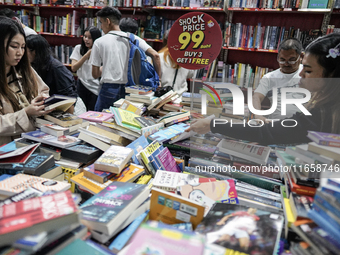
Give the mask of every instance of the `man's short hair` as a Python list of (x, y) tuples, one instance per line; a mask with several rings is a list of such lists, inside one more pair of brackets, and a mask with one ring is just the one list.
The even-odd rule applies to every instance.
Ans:
[(301, 54), (302, 50), (303, 52), (303, 47), (301, 42), (298, 39), (294, 38), (288, 38), (284, 40), (280, 43), (278, 50), (278, 52), (279, 54), (281, 50), (290, 50), (292, 49), (296, 51), (298, 53), (296, 54)]
[(120, 28), (123, 32), (128, 32), (134, 34), (138, 31), (138, 24), (136, 20), (129, 17), (125, 18), (123, 18), (121, 19), (119, 24)]
[(3, 8), (5, 9), (1, 9), (0, 12), (0, 16), (5, 16), (9, 18), (18, 17), (18, 15), (12, 10), (8, 8)]
[(119, 25), (119, 22), (122, 16), (121, 12), (117, 9), (113, 7), (106, 6), (98, 12), (97, 11), (97, 16), (100, 17), (105, 18), (109, 18), (112, 23), (116, 25)]

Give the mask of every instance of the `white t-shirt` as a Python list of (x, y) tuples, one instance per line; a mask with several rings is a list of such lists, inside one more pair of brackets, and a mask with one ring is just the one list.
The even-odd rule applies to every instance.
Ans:
[[(287, 74), (283, 73), (278, 69), (264, 75), (260, 81), (259, 85), (255, 91), (256, 92), (260, 93), (269, 98), (271, 105), (273, 101), (272, 92), (272, 88), (277, 88), (278, 96), (278, 100), (277, 109), (273, 113), (266, 117), (270, 119), (279, 119), (288, 118), (297, 112), (301, 111), (294, 105), (288, 103), (286, 110), (286, 115), (281, 115), (281, 88), (294, 87), (299, 87), (298, 83), (299, 83), (300, 78), (299, 74), (304, 66), (300, 65), (298, 70), (291, 74)], [(287, 93), (286, 98), (302, 98), (305, 96), (300, 93)]]
[(37, 32), (27, 26), (24, 26), (23, 28), (24, 30), (24, 34), (25, 32), (26, 37), (30, 35), (37, 35)]
[[(127, 33), (120, 31), (111, 31), (107, 34), (101, 37), (96, 40), (93, 45), (89, 62), (93, 65), (98, 67), (103, 65), (102, 75), (100, 83), (108, 83), (125, 84), (129, 81), (127, 79), (128, 63), (128, 59), (130, 51), (130, 46), (127, 38), (120, 37), (123, 36), (128, 37)], [(143, 51), (147, 51), (151, 47), (142, 39), (137, 36), (135, 36), (138, 41), (139, 39), (139, 46)], [(122, 36), (118, 36), (110, 34), (109, 33), (113, 33)]]
[[(80, 80), (85, 87), (97, 96), (99, 93), (99, 88), (100, 86), (99, 79), (94, 79), (92, 75), (92, 66), (89, 61), (89, 59), (87, 59), (83, 64), (77, 71), (77, 75)], [(70, 57), (70, 59), (72, 59), (78, 61), (83, 57), (80, 53), (81, 44), (77, 45), (76, 45)], [(91, 54), (92, 56), (92, 51)]]
[[(188, 90), (188, 86), (187, 81), (188, 78), (192, 78), (195, 76), (196, 72), (195, 70), (191, 70), (180, 67), (178, 71), (173, 89), (176, 92), (180, 95)], [(176, 71), (176, 69), (170, 66), (170, 59), (168, 55), (167, 58), (167, 62), (165, 62), (164, 57), (164, 53), (159, 53), (161, 65), (162, 74), (161, 83), (162, 87), (167, 86), (172, 86), (173, 84), (174, 79)]]

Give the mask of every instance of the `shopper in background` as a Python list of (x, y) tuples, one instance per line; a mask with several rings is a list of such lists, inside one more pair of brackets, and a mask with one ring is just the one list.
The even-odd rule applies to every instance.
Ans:
[(8, 8), (5, 8), (0, 10), (0, 16), (5, 16), (14, 20), (15, 20), (20, 23), (24, 30), (26, 37), (32, 34), (35, 35), (37, 34), (34, 30), (23, 24), (18, 17), (18, 15), (12, 10)]
[(300, 76), (299, 86), (306, 89), (311, 92), (312, 97), (306, 106), (311, 115), (305, 115), (302, 113), (297, 113), (285, 121), (283, 126), (281, 121), (265, 124), (259, 127), (252, 127), (248, 125), (239, 124), (216, 124), (214, 120), (206, 119), (193, 121), (189, 130), (202, 134), (211, 131), (214, 133), (220, 133), (234, 138), (257, 142), (265, 145), (272, 144), (284, 144), (307, 143), (311, 140), (307, 137), (307, 131), (316, 131), (330, 133), (340, 134), (340, 88), (339, 84), (340, 74), (340, 34), (333, 33), (328, 35), (321, 37), (309, 44), (306, 48), (304, 57), (302, 61), (303, 67)]
[(89, 62), (90, 57), (92, 48), (94, 42), (97, 38), (101, 37), (101, 33), (99, 29), (93, 26), (89, 26), (91, 27), (86, 28), (84, 32), (82, 43), (78, 45), (76, 45), (70, 57), (72, 61), (72, 66), (71, 68), (73, 72), (77, 72), (78, 79), (77, 82), (77, 90), (79, 95), (85, 103), (87, 110), (92, 110), (93, 112), (96, 103), (99, 92), (100, 86), (99, 79), (94, 79), (92, 75), (92, 66)]
[[(50, 95), (56, 94), (68, 96), (77, 98), (77, 94), (75, 82), (73, 75), (60, 61), (53, 57), (49, 44), (45, 38), (39, 35), (31, 35), (27, 37), (27, 42), (28, 54), (29, 60), (33, 67), (46, 84), (50, 87)], [(77, 114), (76, 115), (80, 114), (79, 111), (74, 112), (74, 105), (68, 111), (68, 112)], [(77, 104), (85, 104), (82, 102), (78, 102), (79, 98), (78, 97)]]
[(128, 33), (128, 32), (133, 34), (136, 35), (137, 35), (138, 29), (138, 22), (136, 20), (129, 17), (125, 17), (120, 20), (119, 25), (121, 31)]
[(169, 53), (169, 49), (167, 44), (167, 40), (169, 35), (169, 30), (167, 30), (164, 35), (163, 40), (163, 48), (159, 52), (161, 63), (162, 74), (161, 83), (162, 87), (169, 86), (176, 92), (180, 95), (188, 90), (187, 79), (195, 77), (197, 71), (183, 68), (178, 65), (172, 58)]
[[(125, 97), (125, 86), (128, 81), (127, 77), (128, 67), (128, 61), (130, 50), (129, 42), (126, 33), (121, 31), (119, 27), (119, 23), (121, 19), (121, 14), (119, 10), (113, 7), (109, 7), (107, 6), (100, 10), (97, 14), (101, 22), (101, 27), (105, 35), (95, 41), (92, 50), (90, 61), (92, 65), (92, 74), (95, 79), (101, 77), (100, 82), (102, 86), (99, 94), (95, 108), (96, 111), (101, 111), (112, 106), (115, 101)], [(139, 41), (139, 46), (146, 54), (152, 58), (155, 69), (161, 79), (161, 67), (158, 53), (153, 49), (142, 39), (137, 36), (134, 37)]]
[(6, 17), (0, 17), (0, 105), (0, 145), (10, 142), (15, 138), (19, 137), (21, 133), (27, 132), (35, 130), (34, 117), (45, 115), (51, 111), (44, 111), (43, 100), (49, 96), (49, 90), (46, 85), (31, 67), (27, 56), (25, 36), (24, 31), (21, 25), (15, 21)]

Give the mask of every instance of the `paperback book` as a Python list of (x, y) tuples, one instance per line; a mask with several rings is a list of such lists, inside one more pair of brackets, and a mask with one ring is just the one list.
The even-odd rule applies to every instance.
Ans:
[(321, 132), (312, 131), (308, 131), (308, 133), (307, 137), (311, 139), (312, 141), (318, 143), (316, 144), (323, 145), (333, 147), (340, 147), (340, 135), (338, 134), (327, 133)]
[(113, 114), (104, 112), (88, 111), (78, 116), (79, 118), (90, 121), (91, 122), (97, 122), (102, 123), (100, 122), (106, 121), (112, 118), (113, 116)]
[(61, 95), (59, 95), (55, 94), (44, 100), (45, 109), (46, 111), (48, 110), (55, 109), (55, 110), (64, 112), (68, 110), (71, 106), (75, 104), (77, 100), (77, 98)]
[(104, 183), (111, 179), (112, 177), (116, 175), (116, 174), (109, 172), (102, 171), (98, 170), (95, 169), (94, 164), (91, 164), (91, 165), (84, 168), (83, 169), (84, 176), (85, 176), (93, 180), (103, 184)]
[(61, 148), (64, 148), (72, 146), (77, 144), (81, 142), (78, 138), (71, 136), (64, 136), (56, 137), (52, 135), (47, 134), (39, 130), (37, 130), (30, 132), (26, 133), (22, 133), (21, 137), (31, 140), (54, 146)]

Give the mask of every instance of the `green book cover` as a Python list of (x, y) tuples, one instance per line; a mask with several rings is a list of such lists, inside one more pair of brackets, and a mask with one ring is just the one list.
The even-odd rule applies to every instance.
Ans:
[(310, 0), (308, 6), (308, 8), (317, 9), (326, 9), (328, 5), (328, 0)]

